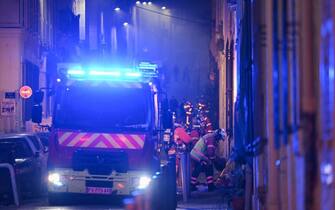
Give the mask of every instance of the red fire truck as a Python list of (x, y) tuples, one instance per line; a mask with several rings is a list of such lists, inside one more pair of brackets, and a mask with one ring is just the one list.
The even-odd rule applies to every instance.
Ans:
[[(168, 162), (161, 158), (163, 141), (162, 132), (168, 126), (163, 126), (163, 118), (167, 112), (161, 104), (163, 96), (160, 92), (156, 66), (148, 63), (144, 63), (134, 68), (126, 68), (84, 67), (77, 64), (58, 64), (58, 72), (57, 85), (54, 98), (54, 109), (49, 146), (48, 173), (48, 194), (50, 204), (60, 204), (65, 194), (99, 194), (107, 196), (122, 195), (129, 195), (138, 189), (143, 189), (149, 186), (153, 175), (163, 172), (161, 167)], [(174, 176), (161, 176), (169, 179), (169, 183), (175, 183)], [(175, 192), (173, 189), (170, 194), (163, 196), (176, 197)]]

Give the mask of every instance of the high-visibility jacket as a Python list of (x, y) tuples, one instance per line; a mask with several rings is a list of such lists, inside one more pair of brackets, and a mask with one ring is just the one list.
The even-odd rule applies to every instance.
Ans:
[(193, 159), (200, 162), (201, 161), (205, 161), (214, 160), (215, 158), (215, 152), (216, 146), (215, 141), (216, 143), (215, 137), (216, 139), (216, 134), (214, 133), (209, 133), (199, 139), (199, 140), (195, 145), (191, 151), (190, 154)]

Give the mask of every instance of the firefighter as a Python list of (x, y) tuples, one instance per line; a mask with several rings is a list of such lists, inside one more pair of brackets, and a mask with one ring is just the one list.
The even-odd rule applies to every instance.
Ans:
[(211, 133), (209, 133), (200, 138), (190, 153), (191, 157), (195, 162), (195, 166), (191, 178), (191, 191), (196, 191), (197, 179), (201, 172), (204, 171), (206, 175), (206, 179), (208, 187), (208, 191), (213, 191), (215, 188), (213, 180), (213, 174), (214, 172), (213, 167), (213, 163), (216, 157), (216, 148), (220, 140), (224, 140), (225, 136), (225, 131), (222, 129), (218, 129)]
[(208, 116), (209, 111), (208, 108), (204, 102), (201, 102), (197, 103), (197, 117), (200, 124), (201, 130), (201, 135), (205, 135), (205, 134), (213, 132), (212, 124)]

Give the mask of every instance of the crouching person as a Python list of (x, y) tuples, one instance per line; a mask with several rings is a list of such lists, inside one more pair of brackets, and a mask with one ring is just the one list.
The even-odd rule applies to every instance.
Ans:
[(225, 132), (223, 129), (219, 129), (211, 133), (209, 133), (200, 138), (193, 148), (190, 153), (191, 157), (195, 162), (194, 169), (191, 176), (191, 191), (196, 191), (197, 179), (201, 172), (205, 172), (206, 176), (206, 179), (208, 187), (208, 191), (212, 191), (215, 190), (215, 187), (213, 179), (213, 175), (214, 171), (213, 167), (213, 163), (216, 158), (216, 149), (220, 140), (224, 140), (225, 136)]

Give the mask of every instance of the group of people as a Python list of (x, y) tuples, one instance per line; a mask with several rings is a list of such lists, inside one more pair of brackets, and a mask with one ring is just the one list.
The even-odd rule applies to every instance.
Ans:
[(190, 102), (183, 103), (184, 112), (183, 119), (176, 120), (177, 122), (177, 127), (175, 130), (175, 140), (177, 144), (184, 144), (188, 146), (188, 150), (185, 152), (190, 152), (191, 162), (191, 171), (192, 169), (190, 187), (191, 191), (197, 190), (198, 178), (201, 172), (204, 172), (206, 176), (206, 182), (208, 187), (208, 191), (212, 191), (216, 189), (216, 184), (222, 184), (222, 178), (224, 177), (222, 173), (217, 180), (214, 180), (214, 168), (221, 172), (225, 166), (225, 159), (221, 158), (218, 152), (219, 142), (224, 141), (226, 137), (226, 133), (224, 129), (219, 129), (213, 130), (213, 127), (208, 115), (209, 111), (204, 103), (198, 102), (194, 108)]

